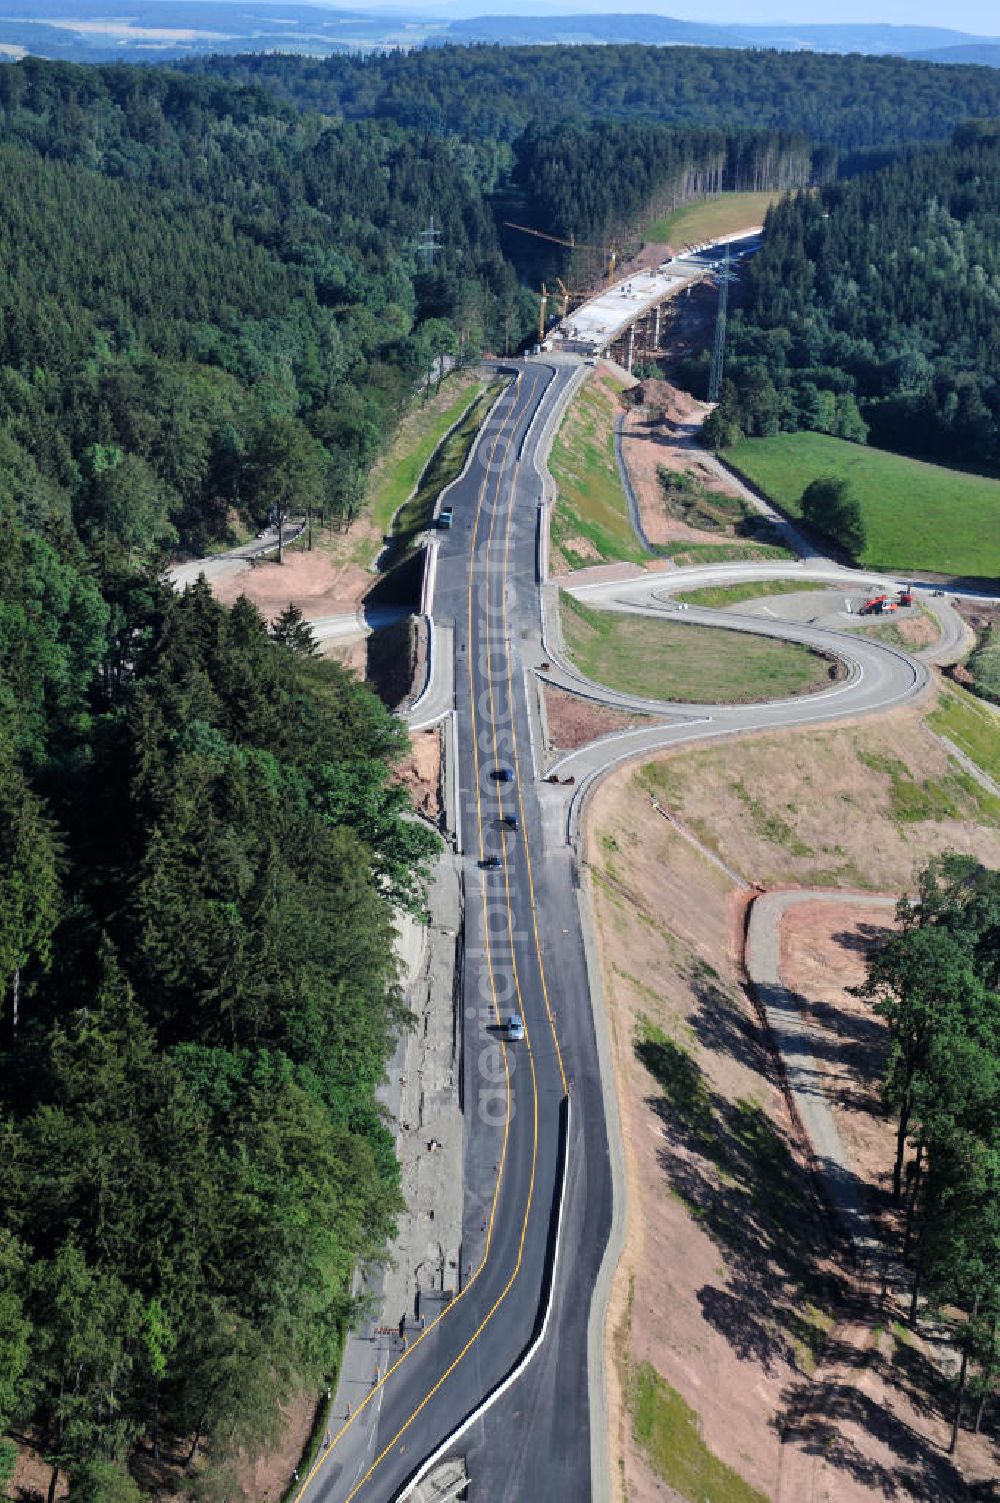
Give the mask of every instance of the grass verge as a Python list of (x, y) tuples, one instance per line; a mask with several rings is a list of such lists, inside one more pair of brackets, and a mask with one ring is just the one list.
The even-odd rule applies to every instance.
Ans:
[(867, 541), (859, 562), (868, 565), (978, 579), (994, 579), (1000, 576), (1000, 480), (964, 473), (821, 434), (802, 432), (744, 441), (726, 451), (723, 457), (731, 466), (794, 518), (800, 516), (802, 491), (814, 478), (833, 476), (847, 480), (861, 508)]
[(649, 1363), (641, 1363), (634, 1372), (630, 1393), (630, 1403), (636, 1440), (646, 1453), (654, 1470), (672, 1488), (691, 1503), (768, 1503), (766, 1496), (746, 1483), (735, 1470), (724, 1463), (710, 1451), (703, 1440), (697, 1415), (678, 1392), (669, 1385)]
[(644, 556), (634, 533), (614, 451), (614, 425), (618, 410), (613, 383), (601, 378), (589, 381), (570, 404), (553, 443), (549, 467), (559, 494), (551, 520), (551, 544), (570, 568), (583, 567), (596, 561), (639, 561)]
[(931, 728), (946, 737), (993, 779), (1000, 782), (1000, 715), (983, 702), (963, 692), (949, 692), (942, 693), (940, 704), (926, 719)]
[(383, 534), (388, 531), (396, 513), (416, 486), (421, 473), (444, 435), (485, 388), (484, 381), (455, 376), (447, 379), (439, 393), (425, 405), (415, 408), (404, 420), (384, 462), (376, 468), (369, 498), (373, 523)]
[(462, 470), (488, 411), (505, 383), (497, 380), (481, 391), (470, 404), (466, 402), (464, 416), (441, 438), (421, 474), (418, 485), (397, 509), (392, 521), (392, 541), (383, 560), (383, 566), (387, 568), (398, 562), (409, 551), (418, 535), (429, 525), (436, 500), (442, 490), (458, 477)]
[(561, 596), (563, 632), (567, 650), (578, 669), (592, 679), (615, 690), (645, 698), (697, 703), (748, 703), (806, 693), (827, 685), (838, 671), (832, 660), (799, 645), (746, 633), (737, 642), (721, 628), (690, 625), (590, 609), (564, 592)]
[(657, 243), (668, 242), (677, 249), (686, 244), (695, 244), (762, 224), (769, 206), (781, 197), (779, 192), (743, 193), (725, 193), (688, 204), (650, 223), (643, 231), (643, 238)]
[(1000, 821), (1000, 799), (990, 794), (953, 761), (949, 765), (950, 770), (938, 779), (916, 779), (905, 764), (896, 757), (859, 750), (858, 757), (871, 771), (885, 774), (889, 779), (890, 817), (900, 826), (929, 821), (958, 820), (969, 815), (994, 824)]
[(791, 550), (779, 545), (746, 542), (716, 543), (701, 544), (680, 541), (656, 547), (656, 551), (659, 556), (671, 559), (679, 566), (728, 562), (749, 562), (793, 559), (796, 555)]
[(1000, 635), (994, 627), (989, 627), (983, 634), (978, 644), (968, 660), (967, 667), (974, 677), (976, 692), (993, 703), (1000, 704)]
[(730, 605), (766, 597), (826, 589), (822, 583), (787, 580), (760, 580), (727, 586), (705, 587), (676, 594), (673, 598), (678, 601), (710, 608), (721, 608)]

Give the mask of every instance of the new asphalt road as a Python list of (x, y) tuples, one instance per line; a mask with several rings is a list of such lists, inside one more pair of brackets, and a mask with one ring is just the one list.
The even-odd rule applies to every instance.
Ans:
[[(518, 1503), (537, 1498), (582, 1502), (606, 1491), (591, 1474), (591, 1380), (587, 1342), (592, 1299), (611, 1225), (611, 1165), (572, 849), (566, 838), (587, 787), (613, 763), (683, 741), (878, 712), (922, 693), (927, 671), (905, 652), (822, 628), (690, 609), (682, 618), (785, 637), (833, 652), (848, 663), (848, 677), (823, 693), (764, 706), (665, 706), (638, 702), (581, 679), (551, 639), (541, 645), (538, 551), (543, 496), (536, 460), (543, 429), (579, 372), (578, 364), (522, 363), (480, 434), (468, 470), (447, 494), (455, 525), (438, 536), (434, 614), (435, 652), (454, 660), (458, 815), (465, 866), (465, 926), (456, 1032), (462, 1055), (465, 1207), (459, 1289), (430, 1297), (405, 1315), (370, 1391), (335, 1421), (295, 1503), (385, 1503), (407, 1496), (430, 1459), (465, 1458), (474, 1503)], [(575, 789), (536, 782), (528, 683), (544, 655), (550, 679), (597, 699), (650, 710), (660, 721), (599, 741), (563, 759), (559, 773), (576, 776)], [(645, 614), (673, 611), (678, 573), (574, 586), (574, 594), (596, 606)], [(797, 577), (847, 577), (821, 560), (806, 566), (775, 566)], [(450, 710), (451, 673), (434, 674), (441, 690), (429, 695), (440, 713)], [(512, 1041), (503, 1023), (513, 1015), (523, 1021), (524, 1038)], [(697, 570), (684, 572), (685, 587), (710, 581)]]
[[(447, 494), (455, 525), (439, 535), (434, 612), (436, 637), (453, 652), (458, 760), (458, 810), (465, 864), (465, 925), (458, 1029), (463, 1061), (465, 1210), (459, 1291), (409, 1312), (387, 1368), (362, 1403), (337, 1424), (299, 1495), (299, 1503), (383, 1503), (405, 1496), (429, 1459), (463, 1455), (476, 1503), (520, 1503), (527, 1499), (587, 1500), (592, 1497), (588, 1327), (592, 1298), (611, 1223), (611, 1168), (573, 857), (566, 835), (571, 789), (536, 783), (527, 675), (539, 662), (538, 539), (543, 498), (535, 458), (545, 422), (574, 378), (576, 365), (528, 363), (515, 367), (516, 375), (480, 435), (468, 471)], [(644, 706), (670, 718), (583, 749), (561, 765), (575, 773), (577, 794), (614, 761), (678, 742), (880, 711), (923, 692), (927, 669), (895, 648), (812, 626), (690, 610), (683, 618), (778, 635), (834, 652), (848, 663), (848, 677), (819, 694), (763, 706)], [(574, 594), (606, 608), (652, 614), (673, 608), (663, 576), (575, 587)], [(580, 680), (549, 641), (550, 676), (609, 702), (636, 702)], [(504, 1019), (522, 1019), (524, 1040), (505, 1037)]]
[[(467, 475), (448, 493), (455, 523), (439, 550), (434, 623), (453, 629), (459, 757), (459, 806), (466, 871), (466, 921), (462, 976), (463, 1105), (465, 1124), (465, 1210), (460, 1291), (411, 1312), (393, 1364), (356, 1411), (336, 1429), (299, 1496), (310, 1503), (384, 1503), (400, 1495), (423, 1462), (495, 1391), (540, 1335), (540, 1320), (552, 1294), (549, 1326), (525, 1372), (461, 1436), (476, 1499), (587, 1499), (591, 1495), (586, 1350), (590, 1298), (610, 1222), (611, 1184), (589, 991), (569, 851), (543, 857), (520, 643), (532, 623), (537, 628), (536, 533), (541, 490), (530, 460), (539, 432), (536, 418), (572, 376), (572, 369), (523, 365), (481, 434)], [(502, 1023), (511, 1014), (523, 1019), (524, 1041), (506, 1040)]]

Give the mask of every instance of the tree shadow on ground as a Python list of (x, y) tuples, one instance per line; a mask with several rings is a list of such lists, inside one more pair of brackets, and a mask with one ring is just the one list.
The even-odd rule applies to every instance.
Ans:
[[(793, 1140), (752, 1099), (731, 1100), (713, 1091), (691, 1052), (650, 1024), (635, 1049), (658, 1089), (646, 1100), (665, 1128), (657, 1159), (670, 1189), (725, 1256), (724, 1286), (705, 1284), (696, 1292), (702, 1314), (742, 1361), (755, 1362), (770, 1376), (787, 1366), (803, 1376), (792, 1381), (780, 1422), (781, 1431), (840, 1471), (890, 1499), (957, 1499), (971, 1496), (943, 1450), (850, 1381), (852, 1372), (874, 1371), (918, 1412), (940, 1423), (944, 1439), (947, 1386), (918, 1348), (898, 1340), (893, 1358), (828, 1337), (832, 1322), (850, 1315), (863, 1324), (872, 1314), (865, 1302), (852, 1309), (851, 1289), (828, 1270), (835, 1224), (820, 1211), (809, 1171), (795, 1151)], [(771, 1074), (761, 1043), (743, 1025), (732, 998), (708, 976), (700, 981), (700, 1008), (691, 1022), (698, 1041), (764, 1073)], [(870, 1457), (844, 1429), (851, 1424), (891, 1449), (892, 1466)], [(825, 1383), (809, 1377), (819, 1356), (833, 1371)]]
[(837, 931), (830, 936), (832, 941), (842, 949), (854, 953), (868, 954), (873, 949), (881, 945), (893, 930), (892, 922), (888, 915), (884, 924), (862, 922), (850, 929)]
[[(816, 1330), (800, 1313), (803, 1302), (827, 1303), (831, 1293), (827, 1277), (819, 1269), (812, 1248), (825, 1242), (807, 1176), (788, 1143), (755, 1101), (730, 1102), (712, 1093), (691, 1054), (659, 1033), (639, 1042), (638, 1055), (661, 1089), (649, 1103), (667, 1128), (658, 1159), (671, 1188), (727, 1256), (726, 1290), (706, 1287), (698, 1294), (705, 1316), (742, 1357), (759, 1361), (769, 1373), (781, 1362), (801, 1365), (803, 1344), (810, 1346)], [(738, 1053), (746, 1046), (737, 1038)]]
[(724, 1055), (773, 1082), (775, 1075), (772, 1056), (764, 1044), (755, 1021), (747, 1012), (743, 1000), (726, 987), (712, 967), (700, 960), (696, 960), (688, 978), (699, 1008), (690, 1021), (698, 1042), (714, 1055)]
[[(886, 1406), (854, 1384), (841, 1368), (858, 1369), (871, 1365), (871, 1354), (835, 1346), (827, 1353), (841, 1371), (827, 1381), (797, 1384), (782, 1420), (783, 1436), (858, 1482), (890, 1499), (916, 1499), (934, 1503), (967, 1498), (970, 1494), (962, 1477), (940, 1446), (934, 1445)], [(853, 1425), (885, 1447), (893, 1457), (891, 1467), (864, 1453), (847, 1431)]]
[(878, 1090), (855, 1082), (879, 1082), (884, 1073), (887, 1038), (885, 1026), (880, 1019), (847, 1012), (833, 1004), (822, 1002), (808, 1002), (797, 995), (796, 1000), (816, 1026), (810, 1033), (811, 1052), (818, 1065), (837, 1064), (847, 1067), (847, 1073), (830, 1080), (830, 1089), (839, 1103), (850, 1110), (879, 1117), (883, 1114)]

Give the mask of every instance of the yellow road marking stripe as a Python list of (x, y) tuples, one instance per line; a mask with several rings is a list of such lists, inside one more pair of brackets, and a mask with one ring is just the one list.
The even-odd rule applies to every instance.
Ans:
[[(410, 1357), (445, 1317), (457, 1307), (487, 1266), (508, 1145), (510, 1113), (510, 1078), (504, 1049), (507, 1098), (507, 1109), (500, 1160), (488, 1222), (486, 1242), (481, 1262), (459, 1293), (421, 1333), (417, 1340), (400, 1355), (332, 1438), (330, 1445), (320, 1452), (296, 1493), (294, 1503), (300, 1503), (309, 1487), (322, 1468), (333, 1455), (340, 1441), (403, 1363)], [(488, 468), (478, 495), (473, 537), (473, 550), (478, 531), (483, 502), (490, 477)], [(485, 947), (495, 1014), (499, 1018), (488, 931)], [(477, 815), (480, 834), (480, 858), (483, 851), (481, 800), (478, 775), (476, 781)], [(504, 431), (503, 422), (496, 433), (490, 455), (491, 464)], [(472, 585), (470, 581), (469, 602), (469, 621), (471, 634)], [(478, 748), (474, 734), (474, 749), (478, 770)], [(473, 728), (475, 731), (475, 704), (472, 695)], [(505, 454), (509, 451), (511, 439), (508, 439)], [(362, 1486), (370, 1471), (358, 1486)]]
[[(538, 1091), (534, 1060), (524, 1025), (532, 1080), (533, 1112), (533, 1141), (529, 1186), (519, 1239), (516, 1263), (502, 1291), (461, 1350), (417, 1405), (343, 1501), (349, 1503), (365, 1485), (479, 1338), (497, 1310), (506, 1298), (520, 1271), (528, 1223), (533, 1202), (538, 1142)], [(480, 861), (484, 854), (482, 803), (480, 783), (481, 763), (479, 753), (472, 658), (472, 637), (474, 574), (470, 568), (467, 623), (468, 635), (467, 654), (474, 757)], [(504, 1128), (504, 1143), (491, 1211), (488, 1236), (483, 1258), (473, 1278), (463, 1290), (463, 1295), (487, 1265), (492, 1237), (492, 1230), (502, 1179), (510, 1127), (510, 1073), (506, 1044), (501, 1040), (506, 1082), (507, 1110)], [(492, 961), (492, 949), (487, 918), (487, 893), (483, 883), (484, 940), (495, 1018), (500, 1019)], [(504, 856), (506, 904), (511, 944), (511, 961), (519, 1002), (521, 998), (513, 936), (506, 850), (504, 846)], [(473, 557), (489, 476), (488, 470), (478, 501), (473, 535), (472, 552)], [(496, 480), (496, 497), (499, 498), (504, 466), (512, 445), (517, 421), (512, 425)], [(488, 566), (496, 513), (494, 506), (486, 546), (487, 607), (489, 603), (490, 572)], [(490, 698), (494, 753), (496, 749), (496, 728), (491, 683)], [(499, 433), (491, 451), (491, 464), (499, 441)], [(502, 796), (498, 788), (498, 806), (502, 813)]]

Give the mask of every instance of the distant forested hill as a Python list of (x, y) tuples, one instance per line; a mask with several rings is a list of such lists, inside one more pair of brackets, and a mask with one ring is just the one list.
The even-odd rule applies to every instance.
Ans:
[(967, 118), (1000, 114), (1000, 74), (989, 68), (935, 66), (891, 57), (836, 56), (809, 52), (738, 51), (692, 47), (591, 46), (502, 48), (483, 46), (417, 50), (364, 58), (314, 59), (271, 55), (199, 59), (183, 66), (243, 83), (259, 83), (294, 105), (352, 118), (379, 116), (424, 129), (512, 141), (532, 122), (591, 117), (683, 123), (727, 129), (740, 126), (798, 131), (844, 151), (945, 138)]
[(820, 190), (788, 197), (769, 212), (763, 250), (746, 266), (743, 308), (731, 321), (727, 382), (712, 427), (717, 442), (801, 427), (863, 438), (857, 407), (877, 444), (934, 459), (992, 470), (1000, 469), (1000, 124), (978, 123), (960, 129), (948, 147), (915, 153), (902, 165)]

